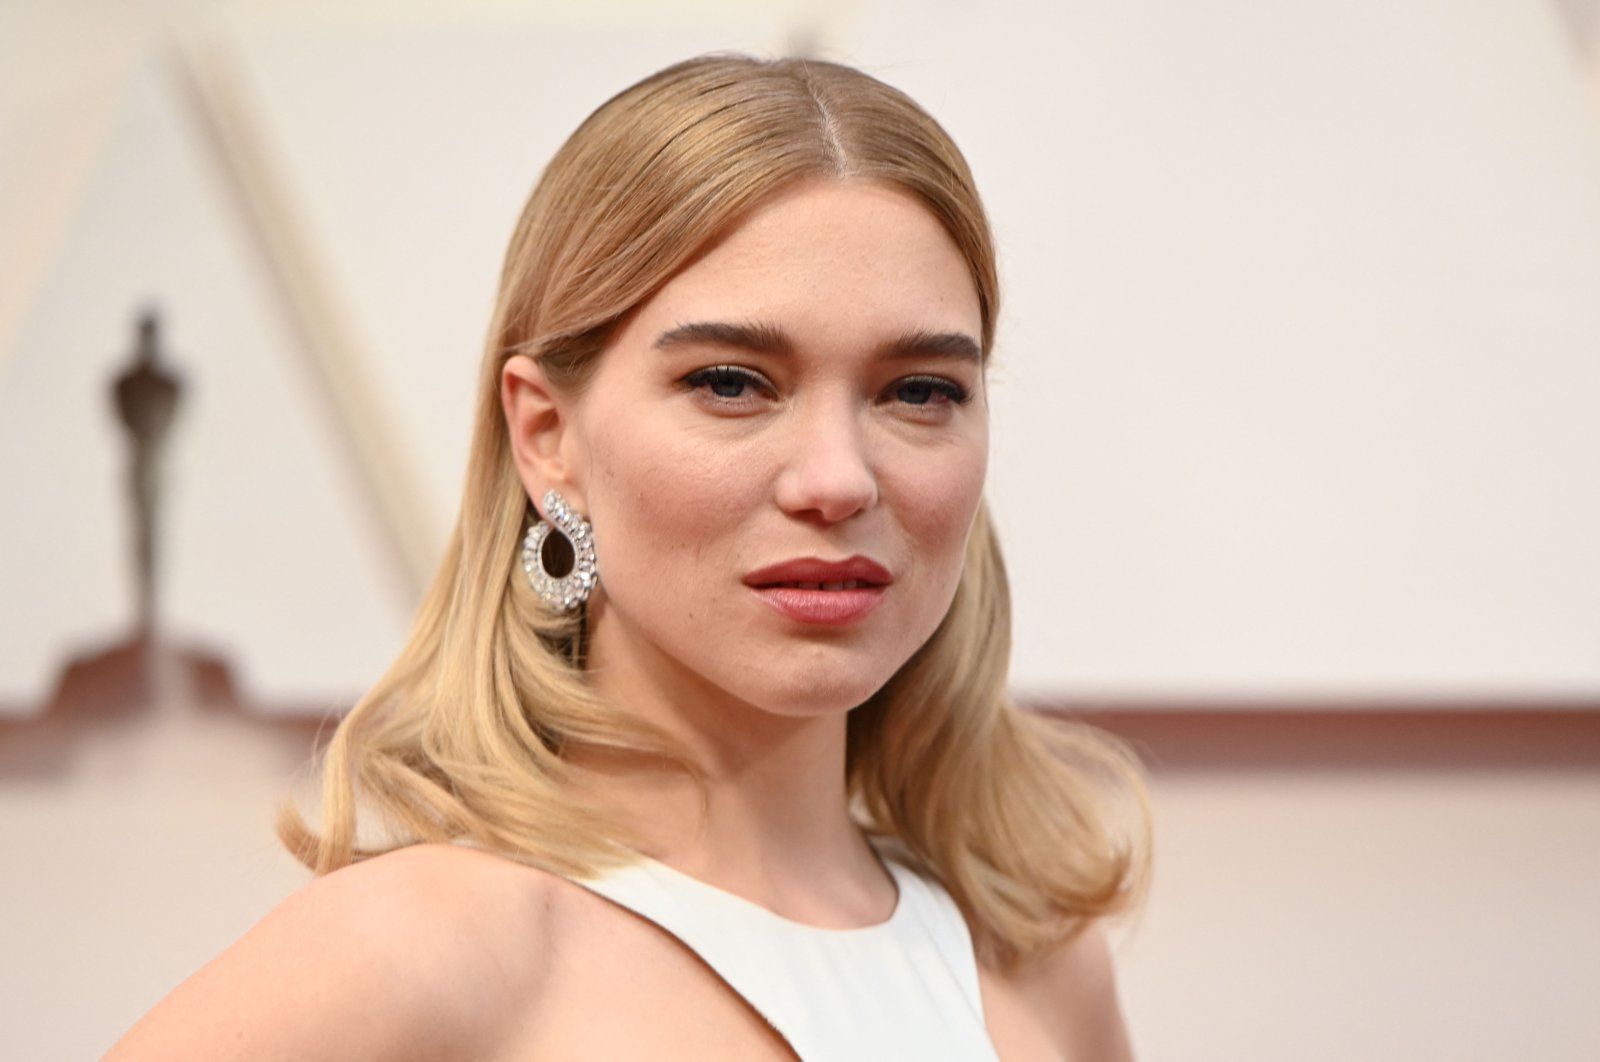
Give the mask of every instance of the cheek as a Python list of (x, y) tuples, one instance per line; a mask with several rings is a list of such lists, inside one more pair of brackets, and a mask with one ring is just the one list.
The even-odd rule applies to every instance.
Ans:
[(602, 572), (648, 577), (635, 585), (660, 587), (663, 592), (681, 592), (681, 584), (700, 578), (697, 567), (738, 525), (760, 490), (760, 475), (742, 455), (725, 446), (699, 446), (693, 438), (643, 431), (635, 427), (607, 433), (593, 447), (587, 492)]
[(954, 448), (936, 458), (912, 462), (887, 486), (898, 499), (899, 519), (910, 541), (912, 560), (945, 577), (939, 581), (953, 593), (963, 559), (966, 542), (981, 502), (986, 470), (986, 449), (981, 444)]

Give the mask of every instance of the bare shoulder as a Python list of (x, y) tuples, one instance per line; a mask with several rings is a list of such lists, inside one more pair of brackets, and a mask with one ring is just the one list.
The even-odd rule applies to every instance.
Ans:
[[(1016, 1042), (1048, 1043), (1051, 1055), (1068, 1060), (1094, 1060), (1098, 1062), (1131, 1062), (1133, 1056), (1117, 992), (1114, 966), (1104, 927), (1095, 923), (1038, 959), (1005, 971), (985, 974), (994, 986), (985, 1001), (995, 1003), (989, 1013), (991, 1028), (1004, 1057), (1004, 1039), (1014, 1031)], [(1022, 1051), (1018, 1057), (1036, 1057), (1036, 1051)]]
[(153, 1010), (106, 1056), (113, 1061), (183, 1057), (226, 1059), (488, 1058), (540, 989), (544, 949), (528, 945), (543, 938), (552, 904), (561, 902), (555, 878), (482, 852), (444, 846), (415, 846), (352, 866), (317, 880), (289, 898), (224, 953), (189, 979)]

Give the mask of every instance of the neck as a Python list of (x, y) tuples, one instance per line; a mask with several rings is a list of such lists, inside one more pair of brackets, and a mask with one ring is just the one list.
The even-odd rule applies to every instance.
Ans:
[(658, 755), (588, 751), (576, 757), (596, 800), (615, 811), (641, 842), (645, 854), (697, 878), (805, 921), (868, 923), (882, 918), (886, 899), (891, 906), (893, 886), (850, 815), (845, 776), (847, 716), (844, 711), (812, 716), (783, 716), (748, 704), (665, 661), (609, 654), (599, 639), (592, 647), (591, 669), (598, 691), (632, 715), (664, 731), (702, 772), (698, 779)]

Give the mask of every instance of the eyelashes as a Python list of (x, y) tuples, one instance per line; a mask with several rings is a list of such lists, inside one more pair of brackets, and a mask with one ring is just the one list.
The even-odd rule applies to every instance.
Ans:
[(697, 370), (684, 377), (682, 383), (691, 391), (704, 389), (710, 396), (726, 401), (736, 401), (750, 397), (752, 392), (768, 397), (774, 397), (776, 392), (770, 381), (755, 371), (732, 365), (718, 365)]
[(941, 399), (955, 405), (965, 405), (970, 399), (970, 394), (962, 385), (945, 377), (918, 375), (900, 379), (890, 386), (898, 401), (911, 405), (924, 405), (937, 404)]
[[(741, 366), (724, 364), (706, 367), (690, 373), (681, 379), (681, 385), (690, 392), (703, 392), (707, 399), (720, 405), (740, 407), (778, 398), (777, 387), (763, 374)], [(879, 395), (878, 402), (897, 404), (923, 411), (967, 404), (971, 398), (969, 390), (957, 381), (942, 376), (919, 374), (896, 379)]]

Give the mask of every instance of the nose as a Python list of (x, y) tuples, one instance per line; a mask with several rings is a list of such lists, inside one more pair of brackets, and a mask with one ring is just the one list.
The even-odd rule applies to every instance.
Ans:
[(817, 410), (816, 415), (796, 418), (789, 443), (789, 453), (776, 483), (776, 500), (780, 508), (791, 515), (828, 524), (841, 522), (876, 505), (880, 490), (862, 423), (852, 410), (838, 409), (829, 411)]

